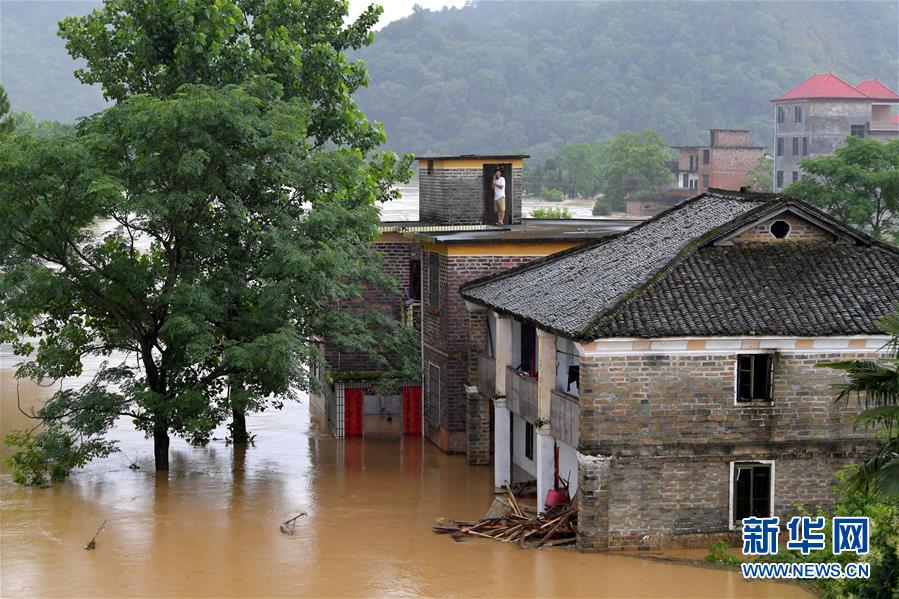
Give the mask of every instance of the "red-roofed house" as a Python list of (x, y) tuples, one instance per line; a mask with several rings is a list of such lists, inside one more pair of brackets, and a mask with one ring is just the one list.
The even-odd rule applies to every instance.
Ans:
[(794, 88), (772, 101), (775, 107), (774, 174), (774, 190), (779, 191), (800, 177), (800, 162), (804, 157), (827, 155), (844, 143), (847, 136), (854, 135), (883, 140), (899, 137), (899, 123), (895, 117), (899, 108), (899, 96), (885, 84), (875, 79), (866, 80), (854, 87), (832, 73), (814, 74)]

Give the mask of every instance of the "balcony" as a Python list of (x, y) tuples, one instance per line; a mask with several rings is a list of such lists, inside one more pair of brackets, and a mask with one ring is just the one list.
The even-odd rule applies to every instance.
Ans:
[(477, 361), (477, 375), (478, 379), (476, 383), (479, 390), (484, 396), (491, 397), (494, 395), (496, 387), (495, 382), (495, 369), (496, 367), (494, 359), (478, 352), (476, 355)]
[(550, 424), (552, 435), (556, 438), (576, 448), (578, 446), (579, 432), (578, 420), (579, 416), (578, 405), (578, 398), (562, 391), (554, 390), (551, 393), (551, 405)]
[(894, 122), (890, 120), (873, 120), (869, 122), (869, 131), (899, 131), (899, 122)]
[(537, 417), (537, 383), (536, 379), (522, 373), (508, 365), (506, 375), (506, 389), (508, 408), (529, 422), (534, 422)]

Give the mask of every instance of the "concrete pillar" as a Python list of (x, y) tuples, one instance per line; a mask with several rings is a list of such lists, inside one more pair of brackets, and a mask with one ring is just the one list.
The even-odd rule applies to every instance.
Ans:
[(508, 317), (496, 315), (496, 334), (494, 355), (495, 363), (494, 436), (494, 489), (501, 490), (505, 484), (511, 482), (512, 463), (511, 446), (511, 421), (510, 412), (506, 398), (506, 377), (507, 367), (511, 364), (512, 352), (512, 320)]
[(609, 502), (611, 467), (611, 458), (604, 456), (591, 456), (578, 453), (579, 474), (578, 497), (578, 531), (576, 543), (578, 549), (584, 551), (607, 551), (609, 546)]
[(537, 473), (537, 506), (539, 511), (543, 511), (547, 492), (554, 487), (555, 463), (555, 446), (549, 421), (551, 412), (551, 392), (555, 386), (556, 376), (556, 335), (537, 329), (537, 369), (538, 373), (537, 388), (537, 420), (542, 426), (536, 426), (536, 440), (535, 457)]

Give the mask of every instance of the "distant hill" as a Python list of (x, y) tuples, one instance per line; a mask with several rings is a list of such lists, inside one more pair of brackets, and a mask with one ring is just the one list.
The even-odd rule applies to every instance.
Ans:
[[(411, 153), (451, 153), (527, 151), (542, 159), (567, 143), (591, 141), (624, 130), (655, 129), (674, 145), (705, 142), (708, 127), (751, 128), (754, 143), (770, 146), (772, 111), (769, 101), (816, 72), (832, 71), (852, 83), (876, 76), (895, 89), (899, 86), (899, 9), (894, 1), (872, 2), (515, 2), (481, 1), (465, 7), (434, 12), (421, 10), (378, 31), (375, 44), (359, 53), (370, 71), (370, 86), (357, 95), (360, 106), (371, 118), (385, 123), (388, 148)], [(68, 121), (103, 107), (99, 91), (78, 84), (70, 73), (74, 67), (55, 33), (57, 21), (65, 15), (89, 12), (95, 2), (28, 2), (4, 0), (0, 3), (0, 81), (7, 87), (14, 109), (28, 109), (39, 117)]]

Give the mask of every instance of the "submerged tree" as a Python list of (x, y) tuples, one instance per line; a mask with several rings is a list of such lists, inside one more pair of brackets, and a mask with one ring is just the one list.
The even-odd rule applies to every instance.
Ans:
[(846, 141), (846, 145), (836, 149), (832, 155), (803, 159), (800, 164), (804, 173), (810, 176), (790, 185), (785, 192), (804, 199), (848, 223), (869, 230), (878, 238), (899, 240), (899, 215), (899, 140), (884, 142), (850, 135)]
[(657, 193), (672, 183), (673, 176), (667, 164), (672, 157), (672, 151), (658, 133), (649, 129), (639, 132), (621, 132), (617, 136), (600, 141), (597, 145), (601, 160), (600, 175), (604, 197), (597, 204), (593, 213), (599, 213), (598, 208), (605, 207), (613, 211), (624, 209), (627, 198)]
[[(390, 285), (370, 244), (377, 230), (377, 202), (393, 197), (392, 184), (408, 175), (408, 161), (376, 150), (384, 131), (369, 124), (352, 102), (351, 93), (366, 81), (362, 65), (348, 62), (342, 51), (367, 43), (379, 10), (371, 8), (353, 24), (344, 27), (345, 1), (259, 3), (251, 0), (155, 3), (132, 0), (108, 0), (102, 9), (60, 25), (71, 53), (88, 61), (81, 79), (99, 83), (116, 105), (80, 124), (76, 137), (49, 139), (14, 135), (0, 145), (0, 211), (8, 217), (0, 224), (0, 334), (22, 355), (36, 354), (19, 368), (18, 377), (56, 378), (80, 374), (83, 355), (110, 356), (89, 386), (56, 393), (39, 414), (44, 421), (82, 439), (80, 447), (98, 454), (109, 449), (99, 441), (117, 417), (126, 416), (153, 438), (156, 469), (168, 470), (169, 433), (202, 440), (227, 417), (262, 408), (312, 384), (301, 364), (321, 361), (316, 340), (325, 334), (336, 346), (350, 346), (407, 372), (414, 367), (414, 342), (401, 330), (390, 330), (381, 316), (332, 310), (334, 305), (363, 293), (366, 285)], [(92, 227), (101, 222), (114, 223), (114, 231), (98, 236)]]
[(773, 157), (766, 155), (760, 158), (755, 167), (748, 173), (741, 185), (750, 187), (753, 191), (762, 192), (773, 192)]
[(855, 360), (821, 364), (847, 373), (849, 381), (840, 392), (839, 399), (857, 398), (863, 402), (864, 409), (856, 418), (857, 425), (876, 430), (880, 441), (880, 447), (854, 474), (850, 481), (851, 489), (864, 492), (873, 491), (888, 494), (899, 494), (899, 304), (894, 313), (880, 319), (879, 324), (881, 329), (892, 337), (887, 347), (888, 354), (883, 362), (872, 360)]

